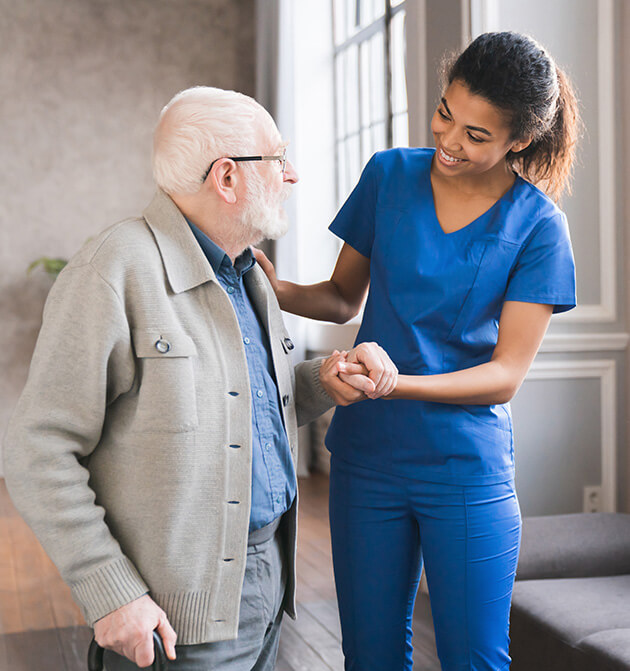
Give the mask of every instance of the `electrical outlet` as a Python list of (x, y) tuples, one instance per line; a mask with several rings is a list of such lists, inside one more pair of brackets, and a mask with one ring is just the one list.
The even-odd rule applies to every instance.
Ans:
[(583, 512), (590, 513), (601, 512), (602, 500), (602, 495), (601, 486), (597, 485), (598, 486), (585, 486), (583, 490)]

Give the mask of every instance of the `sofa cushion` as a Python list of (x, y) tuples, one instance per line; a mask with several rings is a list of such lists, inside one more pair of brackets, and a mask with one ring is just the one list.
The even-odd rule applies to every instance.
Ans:
[(579, 578), (548, 580), (519, 581), (515, 585), (512, 603), (512, 612), (521, 611), (569, 644), (574, 646), (589, 635), (605, 630), (626, 628), (630, 628), (630, 575), (593, 578)]
[(523, 519), (523, 533), (516, 580), (526, 580), (549, 578), (573, 578), (630, 574), (630, 514), (612, 513), (594, 513), (530, 517)]
[[(513, 660), (510, 671), (628, 671), (630, 665), (623, 660), (630, 652), (630, 609), (629, 605), (630, 575), (610, 577), (520, 581), (515, 584), (512, 604), (510, 634), (511, 639), (510, 652)], [(600, 655), (608, 665), (600, 664)]]
[(579, 644), (579, 648), (583, 655), (584, 668), (602, 671), (627, 671), (630, 667), (630, 628), (620, 628), (594, 633), (584, 638)]

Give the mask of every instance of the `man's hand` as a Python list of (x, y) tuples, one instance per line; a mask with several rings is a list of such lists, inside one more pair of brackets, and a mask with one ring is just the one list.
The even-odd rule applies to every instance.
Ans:
[[(347, 352), (340, 352), (335, 350), (332, 355), (322, 362), (319, 373), (321, 383), (325, 390), (334, 400), (335, 404), (345, 406), (367, 398), (367, 394), (373, 393), (377, 387), (367, 375), (367, 368), (359, 363), (346, 363)], [(346, 381), (342, 380), (339, 375), (341, 365), (343, 365)]]
[(154, 662), (154, 646), (152, 633), (156, 628), (162, 639), (167, 657), (172, 660), (176, 658), (175, 645), (177, 635), (168, 621), (165, 613), (147, 594), (112, 612), (96, 622), (94, 626), (94, 634), (96, 642), (103, 648), (112, 650), (134, 662), (140, 668), (148, 667)]
[(374, 382), (375, 388), (372, 392), (364, 390), (368, 398), (375, 399), (388, 395), (395, 389), (398, 377), (398, 370), (386, 352), (377, 343), (365, 342), (360, 344), (348, 353), (346, 362), (339, 365), (340, 379), (355, 387), (356, 375), (349, 375), (356, 370), (345, 370), (346, 366), (359, 363), (364, 365), (368, 372), (370, 379)]

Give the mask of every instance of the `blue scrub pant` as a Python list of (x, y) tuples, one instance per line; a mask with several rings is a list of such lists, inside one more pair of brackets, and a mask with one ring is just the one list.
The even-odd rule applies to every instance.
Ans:
[(429, 589), (438, 653), (443, 671), (502, 671), (509, 668), (509, 610), (520, 544), (521, 517), (513, 482), (473, 486), (444, 485), (399, 477), (354, 465), (333, 456), (331, 463), (330, 492), (330, 516), (334, 569), (342, 630), (346, 671), (407, 671), (412, 669), (412, 614), (423, 561)]

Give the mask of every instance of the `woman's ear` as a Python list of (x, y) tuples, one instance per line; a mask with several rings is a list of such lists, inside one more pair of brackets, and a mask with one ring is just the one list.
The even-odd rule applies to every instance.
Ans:
[(221, 158), (213, 166), (206, 180), (205, 185), (208, 188), (212, 188), (223, 201), (229, 204), (235, 204), (237, 199), (236, 194), (237, 176), (236, 163), (228, 158)]
[(522, 151), (530, 145), (532, 141), (531, 137), (516, 141), (511, 145), (510, 151), (514, 153), (518, 153)]

